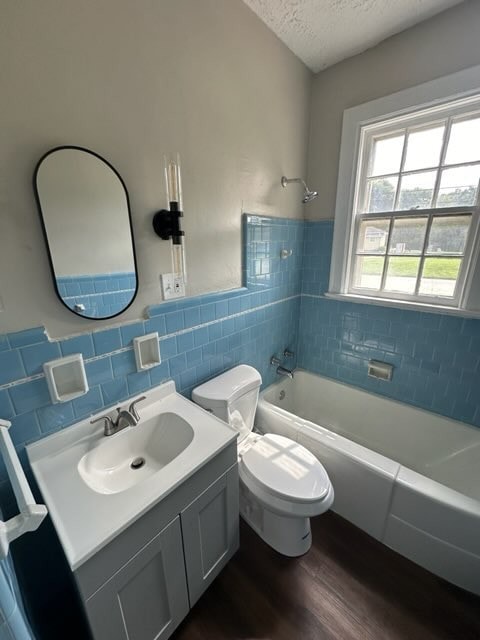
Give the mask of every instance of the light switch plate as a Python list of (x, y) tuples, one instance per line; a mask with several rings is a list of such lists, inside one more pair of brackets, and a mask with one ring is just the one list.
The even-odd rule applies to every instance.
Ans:
[(167, 274), (162, 274), (161, 277), (163, 298), (165, 300), (181, 298), (185, 296), (185, 287), (183, 279), (181, 276), (177, 276), (174, 274), (171, 273)]

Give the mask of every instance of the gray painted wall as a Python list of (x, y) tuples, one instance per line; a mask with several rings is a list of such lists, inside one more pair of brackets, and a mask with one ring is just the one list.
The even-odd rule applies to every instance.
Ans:
[(182, 158), (189, 295), (237, 287), (241, 282), (240, 213), (245, 210), (289, 217), (303, 217), (298, 188), (281, 189), (280, 175), (307, 175), (307, 145), (309, 146), (308, 184), (320, 192), (319, 198), (304, 209), (308, 219), (332, 218), (334, 211), (342, 116), (344, 109), (479, 63), (480, 49), (476, 44), (480, 23), (480, 4), (472, 0), (445, 12), (315, 76), (309, 129), (311, 73), (240, 0), (177, 0), (173, 2), (94, 0), (3, 1), (0, 29), (0, 59), (9, 61), (1, 69), (2, 119), (0, 147), (0, 274), (0, 295), (5, 308), (0, 314), (0, 333), (45, 324), (53, 337), (106, 326), (109, 321), (93, 323), (71, 315), (55, 298), (31, 184), (35, 163), (49, 147), (75, 143), (100, 153), (115, 166), (125, 180), (130, 193), (140, 281), (138, 299), (119, 321), (141, 318), (147, 305), (161, 302), (159, 274), (170, 270), (170, 248), (151, 233), (151, 214), (164, 206), (163, 153), (178, 150)]
[(303, 217), (298, 189), (281, 189), (281, 174), (305, 176), (311, 81), (311, 73), (240, 0), (179, 0), (164, 2), (149, 0), (41, 0), (3, 0), (0, 28), (2, 119), (0, 130), (0, 293), (5, 309), (0, 314), (0, 333), (45, 324), (52, 337), (66, 335), (109, 324), (82, 320), (67, 311), (55, 297), (32, 188), (32, 175), (37, 159), (51, 147), (71, 143), (92, 149), (110, 161), (122, 175), (130, 194), (139, 271), (139, 294), (133, 306), (119, 318), (123, 321), (141, 317), (147, 305), (160, 302), (159, 274), (170, 270), (169, 244), (155, 237), (151, 229), (152, 214), (165, 205), (163, 153), (178, 150), (182, 160), (189, 295), (237, 287), (241, 284), (241, 248), (240, 217), (242, 209), (289, 217)]
[(319, 197), (304, 210), (308, 220), (334, 217), (343, 110), (351, 107), (480, 63), (480, 47), (477, 42), (480, 31), (480, 3), (475, 0), (461, 4), (391, 38), (363, 53), (338, 64), (315, 76), (313, 83), (309, 147), (308, 186), (319, 191)]

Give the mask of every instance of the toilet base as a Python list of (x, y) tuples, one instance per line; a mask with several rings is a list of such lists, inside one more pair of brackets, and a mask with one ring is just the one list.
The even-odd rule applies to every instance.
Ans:
[(278, 553), (290, 557), (297, 557), (303, 555), (309, 551), (312, 541), (310, 522), (310, 518), (292, 517), (277, 514), (265, 507), (244, 484), (240, 482), (240, 513), (242, 517), (263, 540)]

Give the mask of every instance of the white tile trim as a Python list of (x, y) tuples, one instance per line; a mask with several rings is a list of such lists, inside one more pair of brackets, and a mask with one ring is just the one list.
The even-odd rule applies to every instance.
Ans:
[[(233, 314), (184, 329), (159, 337), (159, 342), (181, 335), (222, 322), (226, 320), (232, 319), (289, 301), (301, 297), (301, 293), (288, 297)], [(85, 358), (85, 364), (114, 356), (118, 354), (133, 351), (133, 346), (127, 346), (99, 355), (93, 356), (89, 358)], [(45, 377), (44, 373), (40, 373), (13, 381), (0, 386), (0, 391), (24, 384)], [(57, 339), (50, 342), (59, 342), (67, 339), (66, 338)], [(79, 335), (88, 335), (93, 332), (87, 332)]]

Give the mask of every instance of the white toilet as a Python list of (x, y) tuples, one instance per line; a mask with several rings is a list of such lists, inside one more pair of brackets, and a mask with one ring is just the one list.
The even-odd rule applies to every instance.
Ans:
[(333, 487), (323, 466), (307, 449), (286, 437), (272, 434), (260, 435), (252, 432), (260, 387), (262, 381), (259, 372), (249, 365), (240, 365), (194, 389), (192, 397), (195, 402), (229, 424), (240, 433), (238, 440), (238, 453), (240, 484), (240, 514), (264, 541), (281, 554), (294, 557), (306, 553), (311, 545), (310, 517), (322, 514), (331, 507), (334, 496)]

